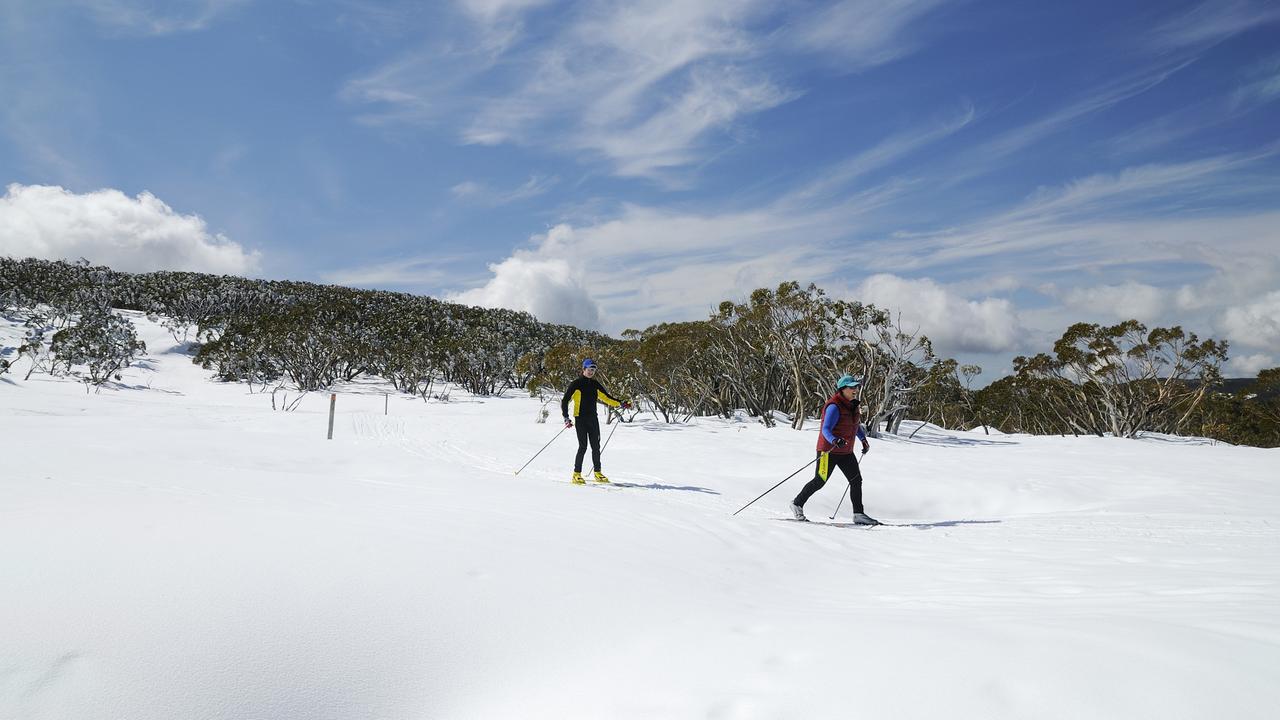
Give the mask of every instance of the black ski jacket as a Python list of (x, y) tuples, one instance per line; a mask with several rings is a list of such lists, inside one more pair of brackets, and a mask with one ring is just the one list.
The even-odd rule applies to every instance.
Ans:
[[(563, 417), (598, 417), (596, 402), (602, 402), (612, 407), (620, 407), (621, 402), (609, 394), (600, 383), (593, 378), (587, 378), (584, 374), (573, 381), (565, 392), (561, 404)], [(572, 400), (572, 416), (569, 411), (569, 404)]]

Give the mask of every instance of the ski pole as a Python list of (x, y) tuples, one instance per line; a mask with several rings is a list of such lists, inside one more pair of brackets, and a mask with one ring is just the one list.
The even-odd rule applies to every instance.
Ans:
[[(602, 455), (617, 428), (622, 422), (620, 412), (618, 418), (606, 439), (600, 451)], [(612, 408), (609, 411), (610, 417), (614, 414)]]
[(751, 501), (731, 515), (735, 516), (742, 511), (780, 486), (788, 480), (798, 474), (817, 461), (817, 456), (815, 459), (810, 461), (800, 468)]
[(514, 472), (516, 476), (544, 451), (569, 427), (566, 425), (540, 450), (518, 470)]
[[(850, 487), (847, 483), (844, 492), (836, 508), (828, 519), (835, 519), (839, 509), (842, 505), (844, 499), (849, 491)], [(866, 461), (864, 460), (866, 452), (864, 451), (860, 459), (860, 463)]]
[(842, 505), (844, 499), (847, 495), (849, 491), (849, 486), (847, 483), (841, 498), (832, 514), (829, 518), (833, 520), (835, 519), (839, 509)]

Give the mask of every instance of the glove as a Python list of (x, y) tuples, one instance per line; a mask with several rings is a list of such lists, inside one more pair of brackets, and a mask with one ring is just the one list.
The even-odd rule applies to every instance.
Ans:
[(863, 439), (862, 446), (862, 453), (865, 454), (870, 451), (870, 447), (869, 442)]
[(628, 410), (632, 408), (632, 403), (629, 401), (623, 401), (621, 404), (621, 408), (624, 410)]
[(565, 428), (569, 428), (573, 427), (573, 423), (571, 419), (565, 416), (564, 421), (564, 426)]
[(833, 443), (837, 448), (843, 448), (848, 443), (842, 438), (836, 437)]

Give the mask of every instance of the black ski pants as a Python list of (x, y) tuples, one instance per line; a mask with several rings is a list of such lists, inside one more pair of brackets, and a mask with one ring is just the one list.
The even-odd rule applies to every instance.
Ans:
[(838, 467), (849, 482), (851, 499), (853, 503), (853, 512), (858, 513), (865, 512), (862, 496), (862, 478), (856, 457), (853, 453), (836, 454), (819, 452), (817, 460), (818, 466), (813, 479), (804, 486), (793, 502), (797, 505), (802, 507), (812, 495), (825, 485), (832, 467)]
[(575, 420), (575, 427), (579, 444), (576, 455), (574, 468), (575, 472), (581, 472), (588, 441), (591, 447), (593, 468), (597, 472), (601, 470), (600, 444), (600, 428), (598, 415), (582, 415)]

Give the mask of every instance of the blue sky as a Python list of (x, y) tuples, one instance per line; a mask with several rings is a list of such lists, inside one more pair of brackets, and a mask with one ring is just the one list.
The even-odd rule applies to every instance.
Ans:
[(7, 0), (0, 10), (0, 222), (0, 254), (88, 258), (131, 271), (174, 267), (409, 291), (516, 309), (607, 331), (705, 317), (717, 303), (784, 280), (816, 282), (832, 294), (889, 306), (932, 337), (941, 352), (985, 365), (989, 380), (1007, 369), (1012, 355), (1042, 350), (1072, 322), (1138, 318), (1150, 324), (1179, 324), (1233, 342), (1231, 375), (1280, 364), (1280, 5), (1258, 1), (1029, 3), (933, 0), (558, 2), (551, 0), (461, 0), (435, 3), (298, 0)]

